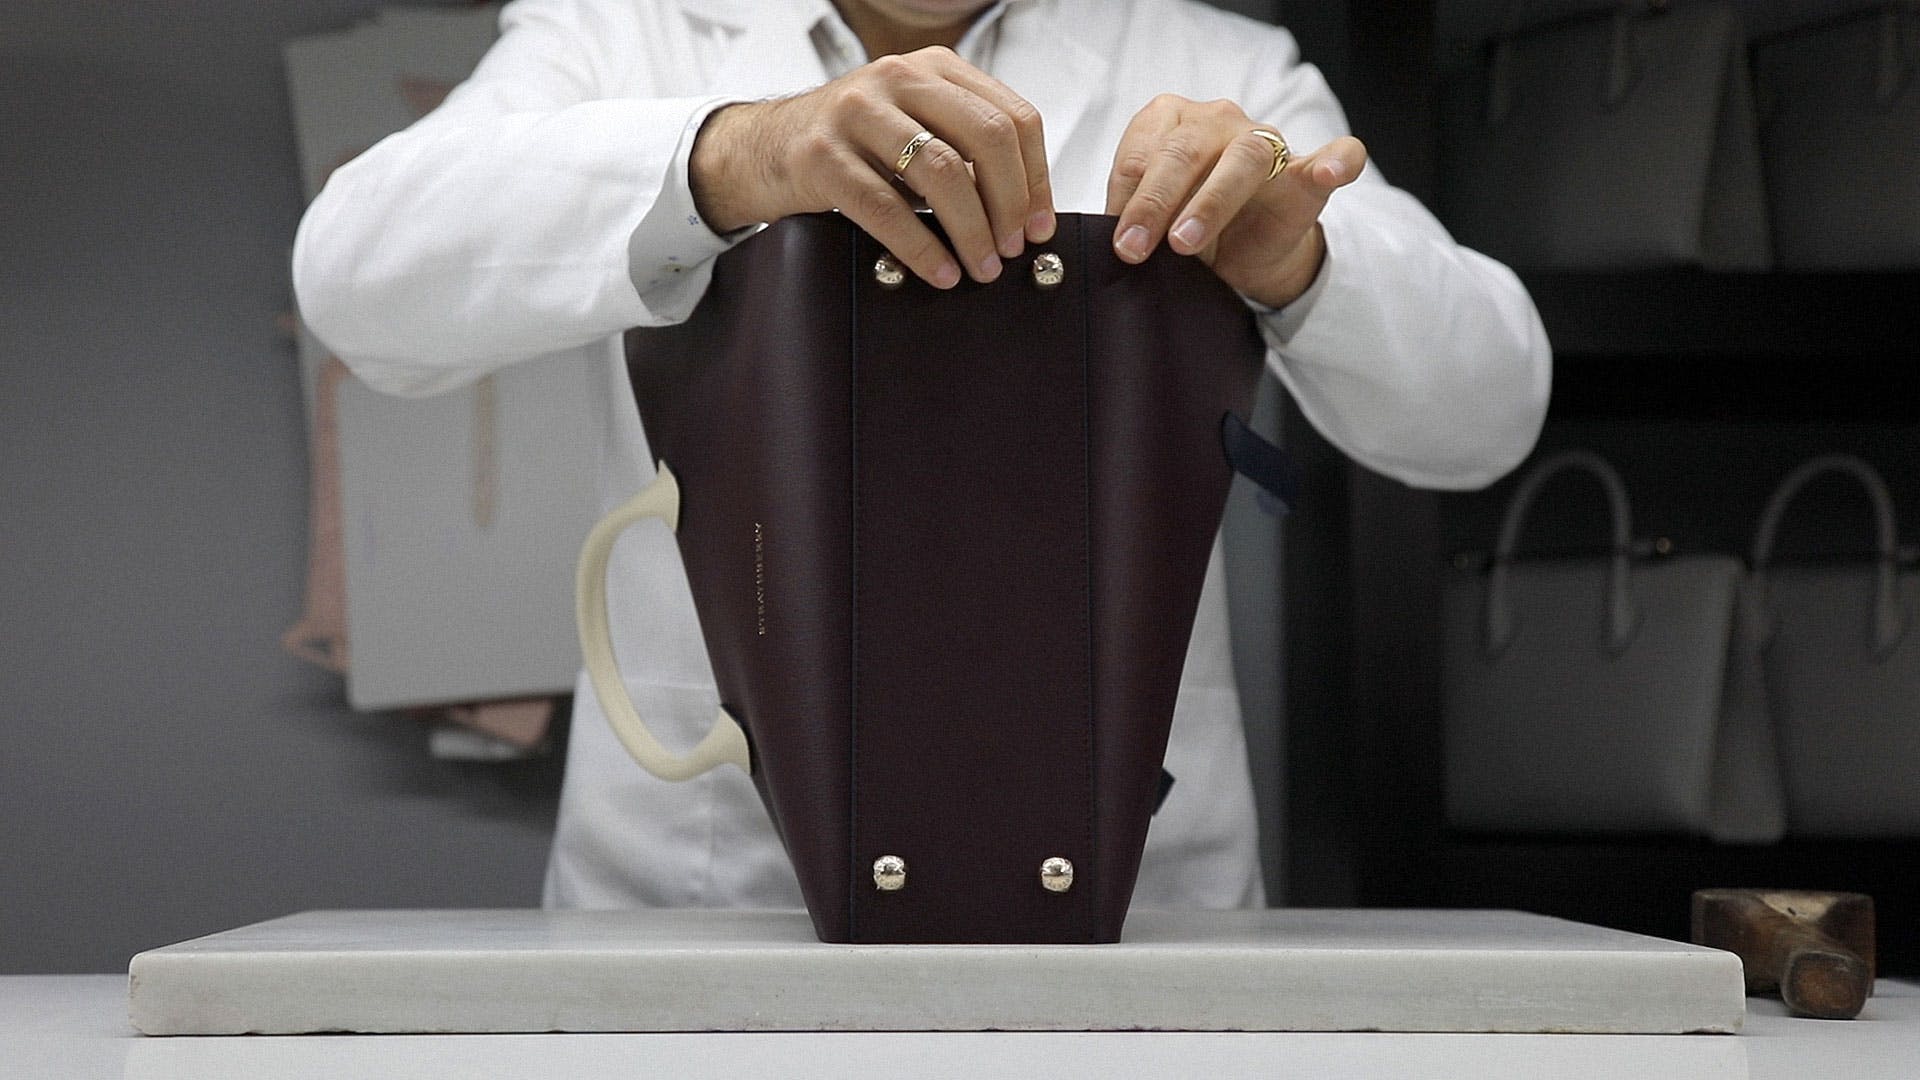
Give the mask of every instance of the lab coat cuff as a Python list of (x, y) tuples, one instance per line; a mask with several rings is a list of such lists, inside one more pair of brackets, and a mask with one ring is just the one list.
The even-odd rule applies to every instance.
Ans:
[(714, 231), (700, 215), (691, 188), (690, 159), (698, 131), (714, 111), (746, 99), (717, 97), (701, 100), (686, 119), (656, 199), (629, 236), (629, 268), (634, 287), (649, 309), (670, 321), (685, 317), (704, 290), (710, 261), (759, 229), (755, 224), (722, 234)]
[(1284, 347), (1301, 330), (1325, 289), (1332, 272), (1331, 264), (1335, 258), (1333, 246), (1329, 241), (1322, 264), (1309, 287), (1292, 301), (1281, 307), (1273, 307), (1248, 297), (1243, 297), (1244, 302), (1261, 320), (1269, 342), (1278, 347)]

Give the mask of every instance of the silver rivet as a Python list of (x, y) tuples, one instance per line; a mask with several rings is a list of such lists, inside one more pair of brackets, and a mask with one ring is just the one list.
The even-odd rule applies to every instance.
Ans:
[(1052, 288), (1062, 284), (1065, 274), (1064, 263), (1060, 256), (1050, 251), (1037, 255), (1032, 264), (1032, 274), (1034, 282), (1041, 288)]
[(889, 253), (883, 253), (874, 263), (874, 275), (876, 280), (882, 287), (890, 289), (897, 288), (906, 281), (906, 272), (899, 262)]
[(873, 864), (873, 877), (876, 888), (881, 891), (897, 891), (905, 887), (906, 881), (906, 862), (898, 856), (884, 855), (875, 860)]
[(1053, 857), (1045, 860), (1040, 867), (1040, 883), (1049, 891), (1060, 893), (1068, 891), (1072, 886), (1074, 878), (1074, 869), (1072, 863), (1065, 858)]

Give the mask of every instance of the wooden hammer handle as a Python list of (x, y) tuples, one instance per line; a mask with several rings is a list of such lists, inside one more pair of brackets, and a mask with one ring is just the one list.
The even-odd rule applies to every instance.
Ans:
[(1740, 955), (1749, 994), (1778, 990), (1790, 1010), (1798, 1015), (1823, 1018), (1851, 1018), (1859, 1013), (1871, 989), (1872, 974), (1864, 958), (1808, 923), (1788, 916), (1756, 896), (1722, 897), (1720, 903), (1731, 906), (1721, 913), (1734, 917), (1715, 919), (1711, 927), (1696, 926), (1696, 941)]

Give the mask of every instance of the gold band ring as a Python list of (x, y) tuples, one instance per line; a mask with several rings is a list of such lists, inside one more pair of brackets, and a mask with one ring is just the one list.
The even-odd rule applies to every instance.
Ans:
[(1284, 138), (1276, 132), (1265, 129), (1254, 128), (1249, 133), (1269, 143), (1273, 154), (1273, 163), (1265, 179), (1271, 181), (1285, 169), (1290, 160), (1290, 150)]
[(904, 173), (918, 152), (929, 142), (934, 138), (931, 132), (923, 129), (909, 140), (899, 154), (894, 165), (893, 173), (897, 176)]

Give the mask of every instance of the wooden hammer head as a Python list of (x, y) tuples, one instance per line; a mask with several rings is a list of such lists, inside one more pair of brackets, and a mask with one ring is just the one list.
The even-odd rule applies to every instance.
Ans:
[(1692, 939), (1695, 943), (1734, 952), (1742, 961), (1748, 994), (1778, 991), (1793, 1015), (1847, 1020), (1858, 1015), (1870, 993), (1875, 975), (1875, 930), (1872, 897), (1856, 893), (1761, 889), (1707, 889), (1692, 894)]

